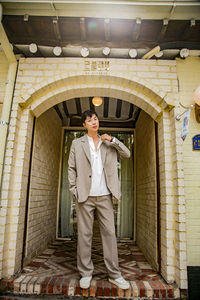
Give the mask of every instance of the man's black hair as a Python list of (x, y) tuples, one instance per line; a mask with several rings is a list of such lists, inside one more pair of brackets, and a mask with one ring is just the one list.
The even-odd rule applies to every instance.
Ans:
[(85, 123), (85, 119), (86, 121), (87, 117), (90, 117), (91, 118), (94, 113), (97, 117), (98, 119), (98, 116), (96, 112), (91, 110), (87, 110), (83, 112), (81, 117), (82, 123)]

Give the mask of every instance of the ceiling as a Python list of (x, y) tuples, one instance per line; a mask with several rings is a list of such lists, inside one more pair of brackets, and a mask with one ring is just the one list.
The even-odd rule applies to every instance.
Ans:
[[(155, 59), (159, 57), (163, 59), (174, 59), (180, 56), (180, 50), (186, 48), (190, 56), (200, 56), (200, 1), (163, 1), (101, 0), (73, 0), (69, 1), (65, 0), (40, 1), (36, 0), (8, 0), (1, 2), (3, 10), (2, 21), (6, 33), (15, 53), (25, 57), (82, 57), (81, 49), (86, 47), (89, 51), (88, 57), (104, 58), (103, 50), (106, 46), (110, 48), (109, 58), (130, 58), (129, 53), (130, 49), (134, 49), (136, 59), (144, 58), (146, 54), (148, 59)], [(93, 108), (92, 98), (77, 98), (69, 100), (54, 106), (55, 110), (65, 126), (81, 126), (81, 113), (87, 109), (95, 109), (99, 116), (101, 127), (134, 128), (140, 112), (139, 108), (123, 100), (104, 97), (102, 106)], [(30, 44), (36, 44), (36, 53), (30, 52)], [(55, 47), (60, 47), (61, 52), (58, 56), (53, 51)], [(152, 55), (147, 55), (154, 48), (159, 50)]]
[(58, 104), (53, 107), (57, 113), (62, 122), (62, 126), (82, 126), (81, 119), (81, 114), (86, 110), (91, 110), (95, 111), (98, 115), (100, 122), (100, 126), (103, 127), (134, 128), (140, 113), (140, 109), (134, 105), (128, 102), (113, 98), (105, 97), (101, 97), (103, 98), (103, 102), (101, 106), (95, 107), (92, 103), (92, 97), (84, 97), (80, 98), (76, 98), (68, 100)]
[[(4, 28), (16, 54), (20, 54), (25, 57), (51, 57), (55, 56), (53, 49), (57, 46), (61, 47), (61, 52), (60, 56), (71, 57), (81, 57), (81, 50), (84, 46), (89, 49), (89, 57), (105, 57), (102, 51), (104, 47), (110, 47), (110, 52), (109, 57), (122, 58), (129, 58), (129, 49), (136, 49), (136, 54), (135, 58), (141, 58), (154, 47), (159, 46), (162, 52), (162, 59), (173, 59), (180, 55), (180, 51), (183, 47), (189, 49), (189, 55), (196, 56), (200, 56), (200, 2), (194, 1), (94, 1), (87, 0), (73, 1), (56, 0), (52, 1), (45, 0), (41, 1), (33, 1), (29, 0), (19, 1), (10, 0), (2, 2), (3, 10), (3, 16), (2, 20)], [(37, 46), (37, 53), (31, 53), (28, 46), (34, 42)]]

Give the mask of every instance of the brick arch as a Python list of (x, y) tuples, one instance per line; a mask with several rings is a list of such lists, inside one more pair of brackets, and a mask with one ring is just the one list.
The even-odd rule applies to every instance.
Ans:
[(75, 97), (83, 97), (96, 95), (117, 98), (130, 102), (144, 110), (147, 114), (148, 113), (155, 121), (162, 112), (162, 107), (168, 106), (170, 102), (165, 92), (154, 86), (150, 83), (148, 81), (142, 80), (135, 76), (133, 77), (126, 76), (126, 77), (115, 76), (111, 74), (99, 76), (100, 75), (82, 75), (81, 73), (76, 75), (62, 78), (58, 76), (56, 82), (54, 78), (48, 82), (45, 81), (35, 86), (24, 98), (24, 102), (19, 103), (23, 107), (29, 107), (35, 116), (38, 117), (48, 109), (57, 104)]

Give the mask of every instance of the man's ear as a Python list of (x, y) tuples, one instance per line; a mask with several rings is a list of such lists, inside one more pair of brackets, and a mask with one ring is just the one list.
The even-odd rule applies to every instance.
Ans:
[(82, 123), (83, 127), (86, 128), (85, 123), (86, 122)]

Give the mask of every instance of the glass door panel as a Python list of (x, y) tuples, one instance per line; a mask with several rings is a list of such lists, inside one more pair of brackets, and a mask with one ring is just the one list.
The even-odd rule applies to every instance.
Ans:
[[(119, 240), (121, 238), (132, 239), (133, 237), (133, 184), (134, 180), (133, 175), (133, 133), (117, 133), (110, 131), (112, 132), (107, 132), (111, 135), (114, 136), (120, 140), (130, 149), (131, 153), (131, 157), (128, 159), (118, 159), (118, 172), (122, 195), (120, 200), (113, 199), (114, 207), (115, 219), (116, 233)], [(71, 144), (74, 139), (80, 137), (85, 134), (85, 131), (71, 131), (65, 130), (64, 133), (63, 145), (62, 158), (62, 167), (61, 171), (60, 192), (59, 207), (58, 230), (58, 238), (76, 238), (77, 232), (77, 222), (76, 217), (75, 202), (69, 190), (68, 173), (68, 161)], [(104, 133), (100, 131), (100, 134)]]

